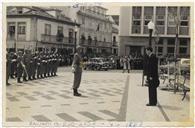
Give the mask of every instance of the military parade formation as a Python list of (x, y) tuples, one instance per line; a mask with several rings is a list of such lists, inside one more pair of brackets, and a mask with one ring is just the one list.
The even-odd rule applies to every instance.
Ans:
[(20, 83), (27, 81), (45, 78), (50, 77), (57, 76), (57, 71), (59, 64), (59, 63), (61, 60), (61, 54), (60, 56), (57, 52), (45, 50), (46, 51), (40, 51), (33, 52), (30, 50), (25, 50), (24, 52), (22, 51), (12, 52), (8, 52), (6, 56), (6, 75), (6, 84), (10, 86), (9, 79), (17, 79), (17, 82)]

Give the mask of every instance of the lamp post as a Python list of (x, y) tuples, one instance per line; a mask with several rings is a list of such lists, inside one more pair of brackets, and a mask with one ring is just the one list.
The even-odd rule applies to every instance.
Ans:
[(152, 20), (148, 23), (149, 35), (149, 44), (150, 48), (152, 44), (152, 33), (154, 29), (154, 22), (153, 24)]
[(75, 34), (75, 40), (74, 44), (75, 42), (74, 47), (74, 53), (76, 53), (76, 49), (77, 41), (77, 34), (78, 28), (76, 24), (76, 23), (75, 21), (75, 26), (74, 30)]

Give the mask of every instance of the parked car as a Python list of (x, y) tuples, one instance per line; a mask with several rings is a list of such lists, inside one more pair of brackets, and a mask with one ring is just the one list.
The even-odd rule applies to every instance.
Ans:
[(168, 64), (164, 65), (160, 65), (159, 67), (161, 71), (167, 74), (168, 72), (168, 67), (169, 69), (169, 73), (172, 74), (174, 73), (174, 69), (175, 67), (178, 72), (179, 70), (182, 75), (184, 72), (190, 72), (190, 59), (182, 58), (180, 58), (176, 63), (176, 64), (175, 66), (175, 62), (171, 62)]
[(109, 67), (109, 63), (103, 58), (92, 58), (90, 59), (84, 63), (84, 70), (103, 70), (107, 71)]

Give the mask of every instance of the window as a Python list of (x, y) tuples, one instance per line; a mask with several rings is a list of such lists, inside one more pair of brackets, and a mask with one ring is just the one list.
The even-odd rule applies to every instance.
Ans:
[(141, 12), (142, 8), (140, 7), (133, 7), (133, 19), (141, 19)]
[(177, 7), (168, 7), (168, 26), (175, 26), (176, 25), (175, 20), (174, 20), (177, 15)]
[(165, 7), (156, 7), (156, 15), (158, 16), (159, 15), (163, 15), (164, 17), (165, 13)]
[(179, 53), (182, 54), (186, 54), (187, 52), (187, 48), (179, 48)]
[(47, 35), (51, 35), (51, 25), (49, 24), (45, 24), (45, 34)]
[(133, 7), (132, 9), (133, 13), (133, 17), (131, 18), (133, 18), (132, 25), (132, 32), (133, 34), (137, 34), (141, 32), (141, 19), (142, 11), (142, 7)]
[(153, 14), (153, 7), (144, 7), (144, 14), (145, 16), (148, 15), (152, 16)]
[(190, 7), (180, 7), (180, 15), (183, 16), (189, 16), (190, 14)]
[(63, 34), (63, 27), (59, 26), (58, 27), (56, 40), (60, 42), (64, 41), (63, 40), (64, 35)]
[(164, 45), (163, 44), (163, 39), (161, 37), (158, 42), (158, 44)]
[(18, 25), (18, 34), (21, 35), (25, 35), (26, 33), (26, 23), (24, 22), (19, 22)]
[(63, 27), (59, 26), (58, 27), (57, 33), (59, 34), (63, 34)]
[(180, 24), (180, 26), (188, 26), (188, 21), (181, 21)]
[(170, 38), (169, 40), (168, 38), (168, 45), (174, 45), (175, 43), (175, 39), (174, 38)]
[(168, 53), (174, 53), (174, 47), (168, 47), (167, 50)]
[(116, 36), (113, 36), (113, 42), (116, 42)]
[(69, 43), (73, 43), (73, 29), (69, 29)]
[(14, 39), (15, 37), (15, 23), (13, 22), (14, 23), (10, 23), (12, 22), (8, 23), (8, 38), (10, 39)]
[(133, 25), (140, 25), (141, 23), (141, 21), (133, 21)]
[(189, 45), (188, 44), (188, 43), (187, 39), (180, 39), (180, 45), (185, 46)]
[(165, 22), (163, 21), (156, 21), (156, 25), (164, 25)]

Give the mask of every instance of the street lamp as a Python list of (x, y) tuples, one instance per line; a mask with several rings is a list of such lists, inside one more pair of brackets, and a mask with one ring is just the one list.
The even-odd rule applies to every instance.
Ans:
[(77, 42), (76, 44), (77, 40), (77, 34), (78, 28), (76, 24), (76, 21), (75, 23), (75, 29), (74, 27), (75, 34), (75, 40), (74, 44), (75, 42), (74, 47), (74, 53), (76, 53), (76, 46)]
[(149, 34), (149, 45), (151, 48), (152, 42), (151, 43), (152, 40), (152, 33), (154, 29), (154, 26), (155, 28), (153, 21), (152, 23), (152, 19), (148, 24)]

